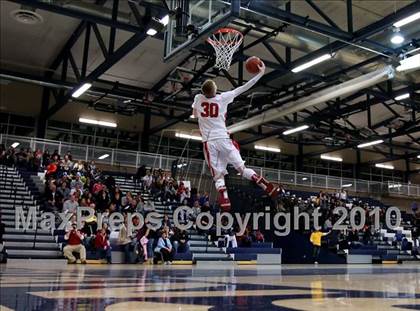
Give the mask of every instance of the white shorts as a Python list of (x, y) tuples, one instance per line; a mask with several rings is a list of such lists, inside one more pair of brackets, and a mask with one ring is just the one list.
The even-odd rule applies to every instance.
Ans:
[(219, 139), (216, 140), (205, 142), (203, 144), (205, 158), (209, 167), (211, 174), (215, 180), (222, 177), (227, 174), (226, 166), (229, 164), (233, 165), (237, 169), (243, 167), (244, 161), (243, 161), (239, 151), (233, 144), (231, 139)]

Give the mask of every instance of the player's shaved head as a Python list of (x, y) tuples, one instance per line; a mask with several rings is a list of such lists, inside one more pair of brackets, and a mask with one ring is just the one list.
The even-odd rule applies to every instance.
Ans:
[(217, 87), (216, 83), (212, 80), (208, 79), (202, 85), (202, 94), (209, 98), (216, 96), (217, 88)]

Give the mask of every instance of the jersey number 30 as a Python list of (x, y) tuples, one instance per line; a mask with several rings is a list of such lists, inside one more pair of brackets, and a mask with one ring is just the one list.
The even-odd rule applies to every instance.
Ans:
[(203, 111), (201, 114), (201, 116), (205, 118), (208, 117), (214, 118), (218, 117), (219, 113), (219, 106), (215, 103), (213, 103), (203, 102), (201, 105), (203, 109)]

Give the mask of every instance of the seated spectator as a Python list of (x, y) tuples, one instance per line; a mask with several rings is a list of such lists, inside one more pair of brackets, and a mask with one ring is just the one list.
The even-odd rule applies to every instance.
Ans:
[(130, 202), (133, 198), (131, 193), (132, 192), (128, 191), (125, 196), (122, 197), (121, 202), (122, 207), (125, 207), (130, 204)]
[(76, 186), (80, 186), (77, 188), (80, 189), (83, 191), (83, 187), (84, 185), (82, 181), (81, 180), (81, 173), (79, 172), (77, 173), (76, 174), (75, 179), (71, 181), (70, 187), (73, 189), (74, 188), (76, 188)]
[(70, 196), (70, 190), (67, 186), (67, 182), (64, 181), (61, 185), (57, 190), (57, 191), (63, 198), (63, 200), (68, 200)]
[(146, 176), (146, 169), (145, 165), (143, 165), (138, 168), (136, 173), (133, 178), (134, 180), (135, 185), (139, 185), (142, 190), (144, 188), (143, 183), (143, 177)]
[(83, 195), (83, 191), (78, 183), (77, 185), (76, 183), (75, 188), (70, 189), (70, 195), (74, 195), (80, 197), (84, 196)]
[(91, 160), (88, 166), (88, 170), (91, 175), (95, 176), (97, 172), (97, 170), (96, 165), (94, 160)]
[(78, 201), (75, 199), (75, 195), (73, 194), (74, 195), (70, 195), (69, 199), (65, 200), (63, 206), (63, 212), (75, 214), (79, 205)]
[(84, 161), (79, 160), (78, 162), (74, 164), (73, 169), (73, 170), (76, 174), (79, 173), (82, 175), (84, 175), (86, 173), (85, 166), (83, 162)]
[(142, 178), (142, 182), (143, 184), (144, 190), (148, 191), (152, 188), (151, 187), (153, 181), (153, 177), (151, 175), (150, 171), (147, 171), (146, 175)]
[(212, 211), (210, 206), (210, 202), (209, 201), (205, 201), (203, 205), (201, 206), (200, 210), (202, 213), (209, 212), (211, 213)]
[(254, 232), (255, 242), (262, 243), (264, 242), (264, 236), (262, 232), (259, 230), (257, 230)]
[(69, 156), (67, 155), (65, 155), (63, 160), (59, 163), (59, 168), (58, 166), (59, 172), (58, 171), (59, 177), (60, 177), (64, 175), (69, 176), (73, 167), (73, 163), (69, 160)]
[(95, 183), (94, 184), (92, 190), (93, 194), (98, 194), (102, 189), (103, 191), (104, 186), (105, 185), (103, 185), (101, 180), (99, 180)]
[(155, 244), (158, 239), (158, 233), (157, 231), (150, 228), (146, 237), (148, 238), (147, 247), (147, 256), (150, 261), (152, 261), (154, 257), (154, 248), (156, 244)]
[(398, 230), (395, 234), (394, 239), (394, 243), (399, 246), (400, 246), (404, 237), (404, 236), (401, 230)]
[(46, 175), (45, 174), (47, 180), (51, 178), (56, 178), (57, 174), (57, 172), (58, 168), (56, 162), (51, 162), (53, 163), (48, 164), (47, 168)]
[(173, 253), (174, 253), (171, 242), (167, 235), (168, 234), (164, 231), (163, 231), (161, 236), (158, 241), (157, 248), (156, 246), (155, 252), (159, 252), (162, 256), (162, 257), (164, 264), (171, 264), (173, 259)]
[(43, 154), (42, 157), (42, 167), (45, 169), (49, 164), (50, 158), (50, 154), (48, 149), (46, 149)]
[(46, 206), (46, 210), (49, 211), (55, 212), (57, 211), (61, 211), (63, 207), (63, 198), (60, 193), (56, 191), (56, 186), (53, 182), (47, 190), (46, 197), (47, 202)]
[(162, 220), (162, 227), (168, 227), (170, 230), (172, 227), (172, 225), (168, 215), (166, 214), (165, 214)]
[(201, 206), (200, 206), (198, 201), (195, 201), (193, 207), (192, 206), (193, 211), (191, 215), (190, 214), (190, 219), (194, 221), (201, 212)]
[(175, 253), (189, 253), (189, 247), (190, 249), (189, 242), (188, 234), (185, 230), (181, 230), (177, 229), (176, 231), (175, 229), (175, 233), (172, 238), (174, 250), (175, 250)]
[[(223, 229), (222, 231), (222, 235), (224, 239), (225, 247), (229, 247), (236, 248), (238, 247), (236, 236), (236, 234), (232, 227), (228, 229)], [(225, 220), (224, 223), (225, 226), (227, 224)]]
[(106, 187), (102, 187), (104, 188), (98, 192), (97, 191), (95, 203), (96, 203), (96, 210), (100, 212), (102, 212), (106, 210), (109, 206), (110, 200)]
[(177, 190), (176, 190), (173, 182), (171, 180), (165, 187), (164, 196), (164, 200), (169, 202), (169, 201), (173, 202), (176, 198), (176, 196)]
[(64, 239), (68, 241), (68, 243), (63, 249), (64, 255), (68, 260), (68, 264), (71, 264), (76, 263), (76, 259), (73, 254), (73, 252), (79, 253), (80, 257), (80, 260), (82, 264), (86, 264), (86, 251), (85, 247), (82, 243), (82, 242), (84, 238), (83, 234), (78, 230), (76, 224), (73, 224), (71, 230), (67, 231), (64, 237)]
[(150, 229), (146, 226), (144, 226), (138, 230), (137, 231), (136, 236), (138, 251), (138, 255), (137, 262), (141, 261), (140, 260), (144, 261), (148, 261), (148, 241), (149, 243), (148, 235), (149, 237)]
[(403, 238), (402, 242), (401, 243), (401, 250), (404, 251), (411, 251), (412, 249), (412, 243), (408, 242), (408, 239), (407, 238)]
[(95, 238), (95, 251), (96, 249), (98, 259), (106, 259), (107, 263), (110, 264), (112, 263), (111, 258), (111, 247), (109, 241), (107, 237), (106, 227), (102, 227), (102, 228), (98, 230), (96, 235)]
[(115, 190), (110, 194), (111, 198), (111, 202), (115, 204), (116, 211), (120, 211), (122, 206), (122, 196), (123, 198), (122, 192), (119, 187), (120, 186), (116, 186)]

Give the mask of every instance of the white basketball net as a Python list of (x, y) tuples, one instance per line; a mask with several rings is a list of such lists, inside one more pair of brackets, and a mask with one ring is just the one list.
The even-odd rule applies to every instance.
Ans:
[(243, 36), (240, 32), (233, 29), (228, 29), (224, 28), (226, 29), (221, 29), (215, 33), (207, 40), (213, 47), (216, 53), (216, 60), (215, 67), (222, 69), (229, 70), (233, 55), (236, 50), (242, 42)]

